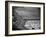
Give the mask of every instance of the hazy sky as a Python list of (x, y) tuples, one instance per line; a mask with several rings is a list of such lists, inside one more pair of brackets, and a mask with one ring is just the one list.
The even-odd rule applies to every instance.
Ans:
[[(19, 8), (14, 8), (14, 15), (17, 11), (18, 15), (25, 16), (28, 16), (28, 19), (30, 16), (30, 18), (32, 17), (35, 18), (33, 17), (38, 18), (40, 17), (40, 16), (39, 12), (40, 14), (40, 8), (37, 8), (33, 7), (35, 8), (31, 7), (17, 7)], [(27, 18), (27, 17), (26, 17), (26, 18)]]

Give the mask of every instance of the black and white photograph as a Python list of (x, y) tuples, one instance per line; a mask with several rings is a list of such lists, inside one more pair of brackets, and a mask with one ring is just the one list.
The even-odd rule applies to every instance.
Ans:
[(5, 25), (5, 29), (6, 33), (4, 34), (9, 35), (14, 35), (12, 36), (17, 35), (29, 35), (40, 34), (44, 34), (45, 32), (45, 16), (44, 18), (45, 14), (44, 16), (45, 12), (44, 9), (45, 11), (45, 4), (44, 3), (34, 2), (21, 2), (17, 1), (19, 2), (15, 1), (16, 2), (12, 1), (8, 2), (10, 1), (6, 1), (5, 4), (5, 13), (6, 17), (4, 18), (6, 18)]
[(13, 9), (12, 12), (13, 16), (12, 14), (12, 27), (13, 25), (12, 29), (15, 30), (39, 30), (41, 28), (40, 21), (40, 8), (36, 7), (38, 8), (32, 7), (17, 7), (13, 6), (12, 9)]

